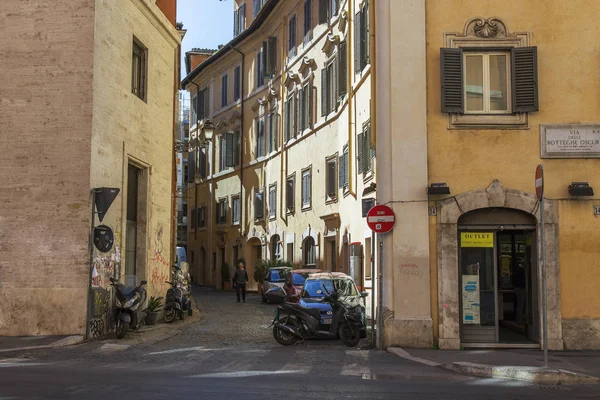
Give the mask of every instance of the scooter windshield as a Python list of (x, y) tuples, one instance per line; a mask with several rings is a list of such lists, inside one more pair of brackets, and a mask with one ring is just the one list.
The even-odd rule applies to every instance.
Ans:
[(119, 290), (123, 295), (127, 296), (133, 292), (137, 286), (138, 284), (138, 280), (136, 275), (123, 275), (119, 280), (120, 285), (119, 286)]

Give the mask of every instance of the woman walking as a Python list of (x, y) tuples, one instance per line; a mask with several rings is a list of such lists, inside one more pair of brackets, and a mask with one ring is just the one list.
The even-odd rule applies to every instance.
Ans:
[(234, 282), (236, 289), (237, 303), (240, 303), (240, 296), (245, 304), (246, 301), (246, 284), (248, 280), (248, 275), (245, 269), (245, 263), (244, 259), (238, 259), (238, 266), (235, 272), (234, 277)]

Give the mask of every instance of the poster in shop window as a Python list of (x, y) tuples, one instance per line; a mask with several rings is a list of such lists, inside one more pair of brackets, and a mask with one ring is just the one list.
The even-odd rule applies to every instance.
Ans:
[(480, 304), (479, 281), (479, 275), (462, 275), (463, 315), (463, 324), (480, 324)]

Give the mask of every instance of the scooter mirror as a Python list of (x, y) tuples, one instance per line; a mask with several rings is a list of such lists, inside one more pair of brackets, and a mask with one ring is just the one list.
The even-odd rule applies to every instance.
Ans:
[(140, 284), (142, 285), (146, 285), (147, 283), (147, 281), (146, 280), (142, 280)]

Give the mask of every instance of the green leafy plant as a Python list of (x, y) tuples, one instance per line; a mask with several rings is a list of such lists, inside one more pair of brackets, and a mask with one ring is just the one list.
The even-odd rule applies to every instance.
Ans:
[(146, 312), (157, 312), (161, 311), (163, 297), (157, 297), (151, 296), (147, 304)]
[(230, 273), (229, 266), (227, 262), (224, 262), (221, 267), (221, 273), (222, 281), (225, 282), (229, 281), (230, 279)]
[(293, 269), (293, 265), (291, 262), (283, 260), (259, 260), (255, 266), (255, 270), (253, 275), (254, 279), (257, 283), (262, 284), (264, 281), (265, 276), (270, 268), (278, 268), (285, 267)]

